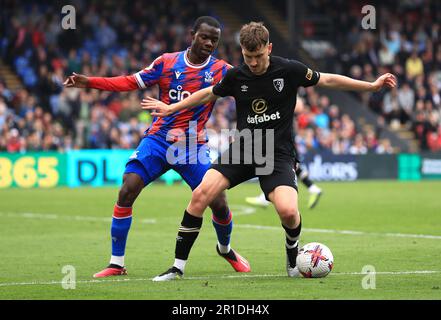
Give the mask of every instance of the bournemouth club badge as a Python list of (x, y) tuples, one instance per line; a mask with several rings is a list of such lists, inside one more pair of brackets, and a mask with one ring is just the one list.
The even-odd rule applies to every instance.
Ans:
[(282, 78), (278, 78), (273, 80), (273, 84), (275, 88), (278, 92), (281, 92), (283, 90), (284, 84), (284, 79)]

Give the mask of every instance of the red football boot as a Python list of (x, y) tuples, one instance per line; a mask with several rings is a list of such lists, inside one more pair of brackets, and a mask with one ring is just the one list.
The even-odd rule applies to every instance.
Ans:
[(122, 267), (117, 267), (113, 265), (109, 265), (108, 267), (97, 273), (92, 276), (95, 278), (99, 278), (106, 277), (123, 275), (127, 275), (127, 271), (126, 268)]
[(219, 255), (227, 260), (236, 272), (250, 272), (251, 268), (249, 262), (232, 249), (228, 252), (230, 253), (224, 254), (220, 253), (218, 246), (216, 244), (216, 250)]

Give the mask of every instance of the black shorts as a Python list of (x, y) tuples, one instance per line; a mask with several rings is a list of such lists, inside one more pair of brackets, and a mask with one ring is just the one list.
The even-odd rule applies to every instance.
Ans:
[(258, 177), (261, 188), (264, 193), (267, 200), (269, 200), (268, 196), (277, 186), (288, 186), (292, 187), (298, 192), (297, 179), (295, 171), (296, 166), (296, 162), (295, 158), (286, 156), (278, 157), (276, 155), (276, 159), (274, 162), (274, 169), (271, 174), (265, 175), (260, 175), (256, 174), (256, 165), (250, 164), (226, 164), (218, 163), (212, 164), (211, 168), (219, 172), (229, 180), (230, 184), (228, 189), (235, 187), (241, 183), (253, 178)]

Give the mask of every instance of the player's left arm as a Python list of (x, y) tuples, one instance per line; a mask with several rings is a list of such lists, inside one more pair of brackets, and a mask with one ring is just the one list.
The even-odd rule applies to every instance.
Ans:
[(181, 110), (200, 105), (206, 105), (210, 102), (213, 102), (220, 97), (231, 96), (233, 91), (232, 88), (234, 69), (231, 68), (226, 71), (225, 76), (222, 80), (215, 85), (200, 90), (192, 94), (188, 97), (176, 103), (169, 105), (151, 97), (148, 97), (142, 100), (141, 105), (142, 109), (151, 111), (151, 116), (165, 117)]
[(320, 77), (317, 86), (322, 87), (333, 89), (343, 90), (358, 91), (371, 91), (373, 92), (381, 90), (383, 88), (392, 88), (396, 87), (397, 83), (396, 77), (392, 73), (387, 73), (382, 75), (377, 79), (373, 82), (370, 82), (353, 79), (349, 77), (341, 75), (335, 74), (324, 73), (320, 73)]
[(213, 93), (213, 86), (211, 86), (200, 90), (194, 93), (185, 99), (173, 104), (169, 105), (163, 102), (151, 97), (147, 97), (141, 101), (141, 105), (142, 109), (146, 110), (150, 110), (152, 116), (165, 117), (182, 110), (199, 105), (203, 105), (220, 98)]

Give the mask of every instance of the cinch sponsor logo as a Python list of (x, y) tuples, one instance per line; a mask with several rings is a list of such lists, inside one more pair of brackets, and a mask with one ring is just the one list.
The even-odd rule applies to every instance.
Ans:
[(169, 95), (170, 99), (179, 101), (183, 100), (191, 95), (191, 93), (187, 91), (183, 90), (181, 85), (179, 85), (175, 88), (177, 89), (173, 89), (169, 90)]
[(279, 112), (278, 112), (268, 115), (265, 113), (261, 115), (256, 115), (252, 116), (248, 115), (247, 120), (248, 123), (251, 124), (255, 124), (262, 123), (279, 119), (281, 118)]

